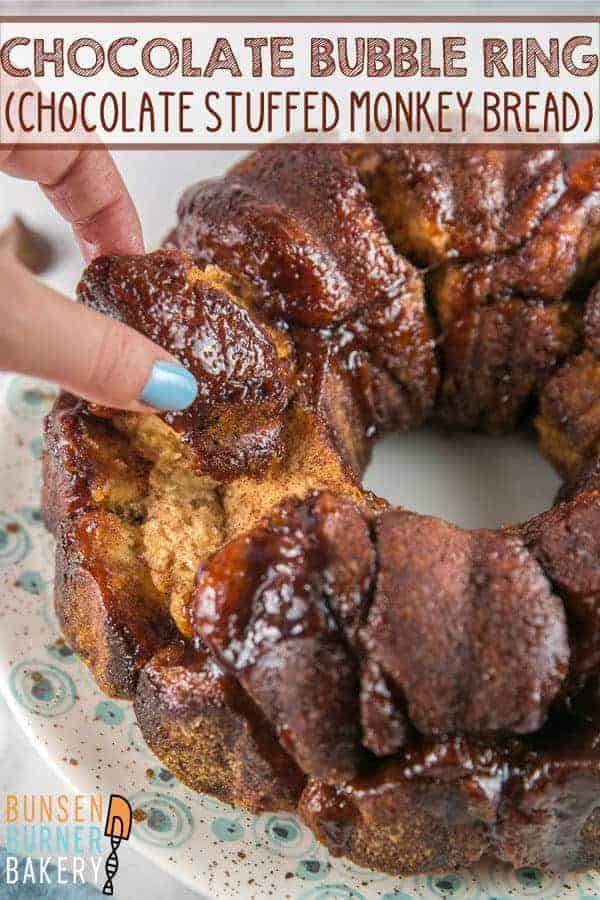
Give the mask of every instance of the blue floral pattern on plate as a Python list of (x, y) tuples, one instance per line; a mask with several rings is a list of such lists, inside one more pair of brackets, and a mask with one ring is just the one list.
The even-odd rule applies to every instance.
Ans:
[(70, 710), (75, 703), (77, 696), (75, 685), (70, 675), (56, 666), (33, 660), (16, 664), (11, 671), (9, 682), (12, 695), (18, 703), (30, 712), (47, 718), (51, 718), (63, 715)]
[(13, 514), (0, 512), (0, 567), (4, 567), (21, 562), (28, 556), (32, 548), (32, 541), (29, 533), (24, 523), (17, 515)]
[(157, 792), (142, 792), (128, 798), (133, 810), (134, 818), (134, 831), (137, 838), (145, 843), (157, 846), (176, 847), (186, 843), (194, 832), (194, 820), (190, 809), (177, 798)]

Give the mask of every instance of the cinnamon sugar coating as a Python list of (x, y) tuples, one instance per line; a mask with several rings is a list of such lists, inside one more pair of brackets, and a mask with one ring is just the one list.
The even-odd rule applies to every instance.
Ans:
[(458, 258), (465, 259), (504, 253), (524, 243), (559, 200), (565, 189), (565, 177), (561, 158), (555, 150), (534, 148), (509, 150), (491, 147), (471, 150), (450, 146), (434, 147), (420, 146), (408, 147), (395, 145), (378, 148), (353, 148), (349, 153), (355, 161), (374, 201), (387, 232), (400, 252), (424, 266)]
[(487, 531), (467, 532), (438, 520), (401, 511), (388, 511), (379, 518), (376, 528), (379, 565), (376, 590), (363, 636), (369, 655), (381, 666), (406, 699), (410, 720), (423, 735), (508, 731), (519, 733), (535, 731), (544, 723), (550, 705), (561, 686), (567, 670), (569, 651), (563, 608), (560, 599), (554, 595), (543, 572), (518, 537)]

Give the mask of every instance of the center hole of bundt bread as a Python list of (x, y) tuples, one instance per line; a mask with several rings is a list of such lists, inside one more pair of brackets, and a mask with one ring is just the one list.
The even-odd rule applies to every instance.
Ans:
[(494, 528), (506, 524), (517, 524), (550, 507), (561, 481), (549, 463), (540, 453), (533, 434), (524, 429), (501, 437), (459, 432), (445, 433), (428, 426), (412, 433), (389, 436), (376, 444), (364, 481), (365, 487), (384, 497), (391, 503), (422, 514), (437, 516), (466, 528)]

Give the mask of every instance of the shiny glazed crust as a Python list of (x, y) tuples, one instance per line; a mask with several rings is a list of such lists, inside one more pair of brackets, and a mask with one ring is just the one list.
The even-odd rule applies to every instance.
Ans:
[[(596, 416), (598, 288), (589, 292), (600, 271), (600, 153), (380, 147), (343, 149), (273, 147), (248, 157), (223, 178), (187, 190), (167, 249), (148, 256), (98, 259), (82, 276), (79, 300), (129, 323), (180, 357), (205, 388), (185, 414), (142, 417), (93, 409), (64, 394), (47, 419), (42, 509), (57, 540), (56, 605), (64, 632), (107, 694), (133, 698), (140, 727), (151, 748), (185, 784), (251, 810), (296, 809), (332, 852), (389, 872), (408, 873), (472, 864), (486, 854), (514, 864), (578, 868), (600, 863), (600, 814), (596, 810), (600, 773), (600, 612), (600, 416)], [(555, 507), (521, 526), (471, 532), (388, 505), (361, 490), (360, 479), (375, 437), (437, 417), (448, 427), (506, 431), (534, 407), (542, 447), (567, 478)]]

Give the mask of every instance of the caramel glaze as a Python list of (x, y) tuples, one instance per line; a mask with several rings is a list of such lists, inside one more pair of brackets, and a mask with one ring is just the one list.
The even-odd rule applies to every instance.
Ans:
[(290, 390), (290, 363), (280, 358), (274, 342), (266, 327), (234, 299), (218, 272), (213, 279), (196, 269), (187, 255), (176, 251), (158, 251), (147, 256), (131, 257), (103, 257), (88, 267), (78, 287), (78, 300), (94, 309), (117, 318), (166, 348), (191, 370), (197, 378), (199, 389), (196, 401), (184, 411), (165, 413), (162, 417), (193, 450), (199, 468), (223, 480), (230, 479), (241, 472), (260, 471), (281, 451), (282, 412), (288, 401)]
[[(411, 842), (415, 851), (413, 870), (473, 864), (486, 854), (516, 866), (529, 865), (551, 866), (561, 871), (593, 864), (598, 860), (593, 838), (598, 825), (597, 801), (600, 782), (600, 732), (574, 719), (557, 719), (536, 735), (526, 738), (497, 740), (492, 744), (462, 737), (415, 742), (401, 755), (381, 762), (346, 785), (335, 787), (311, 780), (299, 803), (303, 817), (334, 855), (350, 855), (358, 862), (368, 866), (370, 853), (364, 837), (380, 828), (381, 836), (391, 848), (399, 840), (404, 844), (404, 859), (410, 858)], [(427, 854), (420, 855), (421, 832), (427, 835)], [(410, 823), (414, 835), (395, 829), (397, 822), (402, 829)]]

